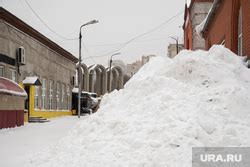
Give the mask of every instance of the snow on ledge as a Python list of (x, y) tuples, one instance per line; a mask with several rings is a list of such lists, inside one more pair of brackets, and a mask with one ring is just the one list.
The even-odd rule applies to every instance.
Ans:
[(38, 79), (38, 77), (27, 77), (23, 80), (23, 84), (35, 84), (35, 83)]

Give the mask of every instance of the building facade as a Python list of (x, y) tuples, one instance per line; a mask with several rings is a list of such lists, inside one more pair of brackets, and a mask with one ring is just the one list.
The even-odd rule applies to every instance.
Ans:
[(205, 40), (201, 37), (198, 34), (195, 29), (195, 27), (201, 23), (206, 17), (212, 5), (213, 0), (192, 0), (188, 8), (187, 4), (185, 5), (184, 24), (183, 23), (184, 37), (184, 45), (185, 49), (192, 50), (204, 50), (205, 48)]
[(182, 44), (178, 44), (178, 52), (177, 49), (177, 44), (169, 44), (168, 49), (168, 57), (170, 58), (174, 58), (180, 51), (184, 49), (184, 45)]
[(212, 45), (217, 44), (221, 44), (233, 51), (235, 53), (241, 56), (248, 56), (248, 60), (250, 57), (250, 0), (215, 0), (210, 12), (206, 20), (201, 33), (205, 39), (206, 43), (206, 49), (208, 50)]
[(37, 31), (15, 16), (1, 7), (0, 10), (0, 76), (8, 78), (22, 85), (28, 94), (28, 97), (26, 103), (26, 114), (31, 117), (34, 116), (40, 116), (46, 118), (63, 115), (71, 115), (71, 91), (74, 85), (75, 65), (78, 59), (55, 43)]

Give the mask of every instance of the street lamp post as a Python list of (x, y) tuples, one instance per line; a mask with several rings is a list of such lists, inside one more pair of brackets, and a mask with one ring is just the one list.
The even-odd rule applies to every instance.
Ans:
[(179, 47), (178, 44), (179, 46), (178, 41), (178, 36), (177, 38), (171, 37), (172, 39), (176, 41), (176, 51), (178, 55), (179, 51)]
[(81, 73), (80, 74), (81, 66), (81, 41), (82, 37), (81, 30), (83, 27), (88, 25), (98, 23), (98, 21), (97, 20), (93, 20), (80, 26), (79, 41), (79, 62), (78, 67), (79, 65), (78, 70), (79, 70), (78, 73), (79, 74), (78, 77), (78, 118), (80, 118), (81, 102), (81, 97), (82, 87), (82, 83), (80, 75)]
[(111, 80), (112, 82), (111, 75), (112, 70), (111, 72), (112, 62), (112, 57), (118, 55), (122, 54), (120, 53), (114, 53), (113, 55), (112, 53), (110, 60), (110, 64), (109, 62), (110, 65), (109, 70), (110, 68), (109, 77), (109, 92), (111, 92), (111, 84), (112, 86)]

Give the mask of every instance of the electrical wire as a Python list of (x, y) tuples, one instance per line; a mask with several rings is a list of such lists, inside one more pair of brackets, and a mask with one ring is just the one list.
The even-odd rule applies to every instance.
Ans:
[[(49, 26), (48, 25), (37, 13), (31, 6), (28, 2), (29, 1), (25, 0), (26, 3), (31, 10), (40, 21), (53, 33), (58, 37), (64, 40), (78, 40), (78, 38), (67, 38), (57, 33)], [(87, 54), (90, 55), (90, 54), (84, 42), (82, 41), (83, 46)], [(96, 64), (96, 62), (92, 56), (90, 56), (93, 62)]]
[[(169, 19), (158, 26), (150, 30), (131, 39), (126, 42), (122, 43), (105, 44), (101, 46), (107, 46), (121, 45), (118, 49), (114, 50), (98, 56), (90, 56), (83, 59), (84, 60), (90, 59), (90, 58), (95, 62), (94, 58), (105, 57), (110, 55), (111, 54), (119, 51), (126, 47), (126, 46), (134, 41), (147, 35), (159, 29), (166, 24), (167, 24), (171, 21), (178, 17), (179, 15), (183, 13), (183, 11), (181, 11)], [(49, 30), (53, 33), (58, 37), (64, 40), (78, 40), (78, 38), (67, 38), (61, 35), (56, 32), (51, 28), (50, 27), (38, 14), (31, 6), (28, 2), (27, 0), (25, 0), (25, 1), (27, 5), (34, 14), (47, 28)], [(87, 53), (89, 54), (88, 49), (87, 49), (85, 44), (83, 42), (83, 45)], [(98, 46), (97, 44), (96, 46)], [(100, 46), (102, 45), (98, 45)]]
[[(121, 43), (117, 43), (103, 44), (89, 44), (86, 46), (91, 47), (104, 47), (115, 46), (124, 44), (125, 42)], [(167, 37), (163, 38), (165, 37), (159, 38), (153, 38), (148, 40), (138, 41), (134, 43), (143, 43), (148, 42), (161, 40), (165, 40), (169, 38), (169, 36)]]
[[(85, 50), (88, 55), (91, 55), (84, 42), (83, 40), (82, 43)], [(95, 63), (93, 64), (97, 64), (94, 58), (95, 57), (90, 56), (88, 56), (92, 58), (90, 59)]]
[[(133, 38), (127, 41), (128, 42), (121, 43), (122, 46), (115, 50), (98, 56), (93, 56), (96, 58), (104, 57), (108, 56), (113, 53), (118, 52), (124, 48), (129, 44), (134, 41), (151, 33), (159, 29), (163, 26), (169, 23), (173, 20), (175, 19), (185, 11), (181, 10), (183, 11), (179, 12), (175, 15), (164, 22), (158, 26), (148, 31)], [(82, 60), (86, 60), (92, 57), (87, 57), (84, 59)]]
[(66, 40), (78, 40), (78, 38), (67, 38), (61, 35), (56, 32), (42, 19), (38, 14), (31, 6), (28, 2), (29, 1), (25, 0), (26, 3), (29, 8), (33, 13), (44, 25), (45, 26), (46, 26), (48, 30), (49, 30), (53, 33), (58, 37), (61, 39)]

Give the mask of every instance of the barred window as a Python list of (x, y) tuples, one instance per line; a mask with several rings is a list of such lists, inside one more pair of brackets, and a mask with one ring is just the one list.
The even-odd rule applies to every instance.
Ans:
[(35, 109), (38, 109), (39, 107), (39, 87), (37, 86), (35, 86)]
[(64, 110), (65, 108), (65, 86), (63, 83), (61, 86), (61, 109)]
[(61, 83), (57, 82), (56, 87), (56, 109), (59, 110), (60, 108), (60, 84)]
[(46, 109), (46, 98), (47, 84), (46, 86), (47, 83), (45, 78), (43, 78), (42, 81), (42, 109)]
[(17, 71), (12, 69), (11, 70), (11, 80), (15, 82), (17, 82)]
[(4, 77), (4, 67), (2, 66), (0, 66), (0, 77)]
[(49, 110), (52, 110), (53, 108), (53, 87), (54, 85), (53, 80), (50, 80), (49, 83)]
[(70, 93), (70, 88), (67, 84), (67, 91), (66, 89), (67, 93), (67, 110), (70, 110), (71, 104), (70, 96), (71, 98)]

